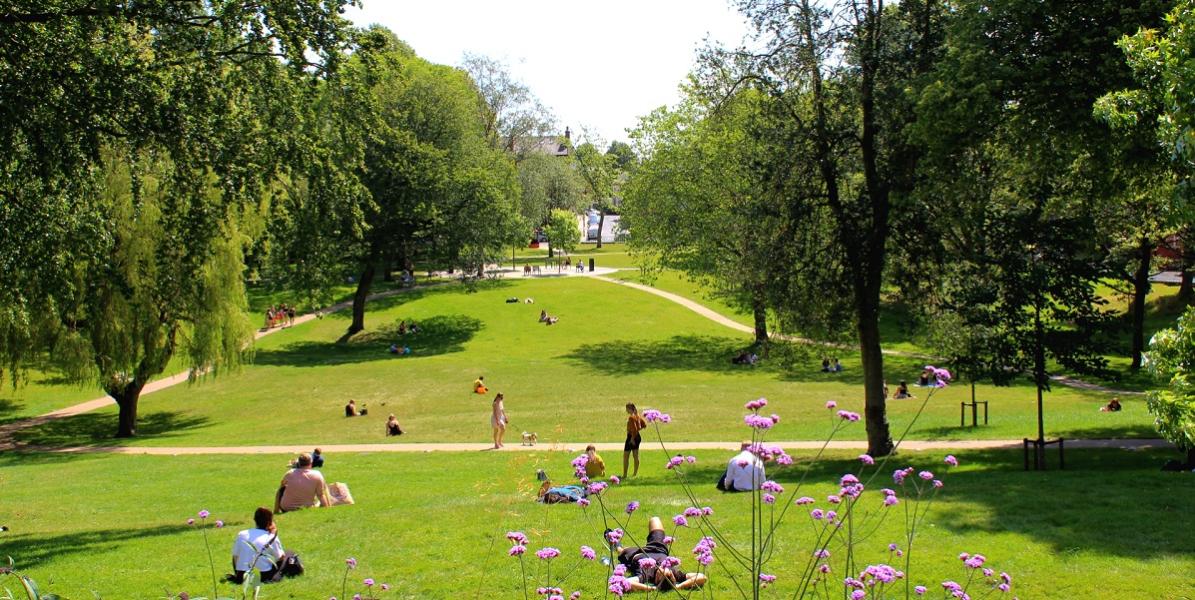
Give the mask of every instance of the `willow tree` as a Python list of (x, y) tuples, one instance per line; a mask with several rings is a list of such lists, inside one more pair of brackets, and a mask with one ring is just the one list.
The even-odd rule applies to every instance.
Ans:
[(53, 2), (34, 11), (8, 10), (0, 19), (0, 146), (6, 159), (0, 162), (0, 251), (7, 273), (0, 285), (0, 353), (13, 371), (44, 351), (74, 380), (97, 382), (120, 406), (118, 437), (135, 435), (140, 390), (182, 351), (195, 376), (239, 364), (250, 338), (241, 278), (242, 252), (251, 214), (293, 148), (291, 110), (317, 76), (335, 67), (346, 40), (339, 11), (347, 2), (317, 0), (184, 3), (153, 0), (137, 4), (101, 3), (79, 8)]

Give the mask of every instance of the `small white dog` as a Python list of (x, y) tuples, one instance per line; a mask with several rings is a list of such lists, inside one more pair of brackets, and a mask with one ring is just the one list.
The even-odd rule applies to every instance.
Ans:
[(537, 434), (533, 432), (522, 432), (522, 445), (527, 446), (532, 446), (536, 445), (537, 441)]

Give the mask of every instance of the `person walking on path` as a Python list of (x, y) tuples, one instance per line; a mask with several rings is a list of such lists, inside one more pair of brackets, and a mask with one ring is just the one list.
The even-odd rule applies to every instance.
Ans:
[(502, 440), (508, 424), (508, 419), (504, 409), (504, 397), (502, 393), (498, 393), (495, 397), (492, 404), (491, 424), (493, 432), (493, 439), (494, 445), (492, 449), (499, 449), (503, 447)]
[(640, 433), (642, 429), (646, 428), (647, 424), (633, 403), (626, 403), (627, 416), (627, 435), (624, 445), (622, 478), (627, 478), (628, 464), (633, 454), (634, 462), (633, 476), (637, 476), (640, 464), (639, 449), (642, 439)]

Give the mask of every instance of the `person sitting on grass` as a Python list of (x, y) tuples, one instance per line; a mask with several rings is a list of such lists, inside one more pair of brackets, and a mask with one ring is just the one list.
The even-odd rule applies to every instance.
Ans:
[(401, 320), (397, 332), (399, 336), (407, 334), (407, 326), (405, 320)]
[(1100, 408), (1100, 412), (1118, 412), (1122, 410), (1122, 406), (1118, 398), (1116, 396), (1110, 400), (1108, 404)]
[(386, 426), (386, 436), (401, 436), (404, 432), (401, 428), (395, 414), (390, 414)]
[(412, 321), (409, 327), (409, 333), (413, 334), (417, 334), (419, 331), (419, 327), (416, 322)]
[(541, 310), (541, 313), (539, 317), (539, 322), (546, 322), (549, 318), (546, 312), (546, 310)]
[(479, 376), (475, 381), (473, 385), (473, 392), (477, 394), (485, 394), (488, 392), (488, 388), (485, 385), (484, 380), (484, 376)]
[(908, 385), (906, 381), (902, 380), (899, 385), (893, 398), (896, 399), (910, 399), (915, 397), (909, 392)]
[(830, 368), (832, 372), (842, 372), (843, 368), (839, 361), (838, 357), (834, 357), (831, 364)]
[(244, 577), (255, 568), (259, 570), (262, 582), (273, 582), (280, 574), (277, 567), (284, 562), (285, 553), (279, 540), (273, 514), (268, 508), (260, 507), (254, 513), (255, 528), (239, 531), (233, 544), (232, 555), (233, 574), (226, 577), (229, 581), (238, 584), (244, 583)]
[(288, 471), (282, 479), (275, 500), (274, 512), (279, 513), (311, 507), (326, 507), (331, 505), (331, 500), (328, 494), (326, 482), (321, 472), (312, 470), (312, 461), (311, 456), (304, 453), (299, 455), (294, 468)]
[(929, 387), (934, 378), (934, 373), (932, 368), (927, 367), (920, 375), (918, 381), (918, 387)]
[(665, 542), (666, 534), (660, 517), (652, 516), (649, 521), (649, 531), (645, 545), (641, 547), (628, 547), (614, 546), (618, 562), (626, 568), (626, 581), (630, 587), (630, 591), (666, 591), (674, 589), (680, 591), (701, 587), (709, 580), (705, 574), (697, 572), (686, 572), (680, 569), (680, 559), (670, 556), (668, 546)]
[(350, 399), (345, 406), (345, 417), (351, 417), (362, 416), (358, 409), (355, 403), (355, 400)]
[(325, 462), (322, 452), (320, 448), (315, 448), (312, 454), (312, 468), (322, 468)]
[(821, 372), (831, 372), (831, 365), (830, 361), (828, 357), (823, 357), (822, 363)]
[(729, 492), (744, 492), (758, 489), (766, 479), (764, 461), (752, 451), (752, 441), (743, 441), (740, 446), (740, 452), (728, 461), (726, 470), (716, 485), (717, 489)]
[(558, 322), (558, 317), (554, 317), (550, 316), (545, 320), (547, 321), (544, 321), (546, 325), (552, 325)]
[(596, 451), (596, 447), (591, 444), (586, 447), (586, 454), (588, 457), (585, 467), (585, 471), (586, 477), (593, 479), (605, 477), (605, 466), (604, 461)]

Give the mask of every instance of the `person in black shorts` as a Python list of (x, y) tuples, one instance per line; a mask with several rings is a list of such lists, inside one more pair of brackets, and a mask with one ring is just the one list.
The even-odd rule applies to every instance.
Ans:
[[(618, 562), (627, 567), (627, 578), (631, 585), (631, 591), (650, 591), (655, 590), (666, 591), (671, 589), (684, 590), (702, 586), (708, 581), (706, 575), (698, 572), (686, 573), (679, 568), (679, 559), (670, 557), (668, 547), (664, 542), (666, 535), (661, 519), (654, 516), (649, 520), (649, 531), (646, 544), (641, 547), (616, 547)], [(654, 563), (640, 564), (646, 559), (651, 559)], [(665, 566), (666, 560), (676, 564)]]
[(626, 403), (627, 419), (627, 436), (624, 444), (623, 467), (622, 478), (626, 478), (630, 459), (633, 454), (634, 460), (634, 476), (637, 476), (640, 464), (639, 449), (642, 439), (640, 433), (647, 425), (646, 421), (641, 417), (634, 403)]

